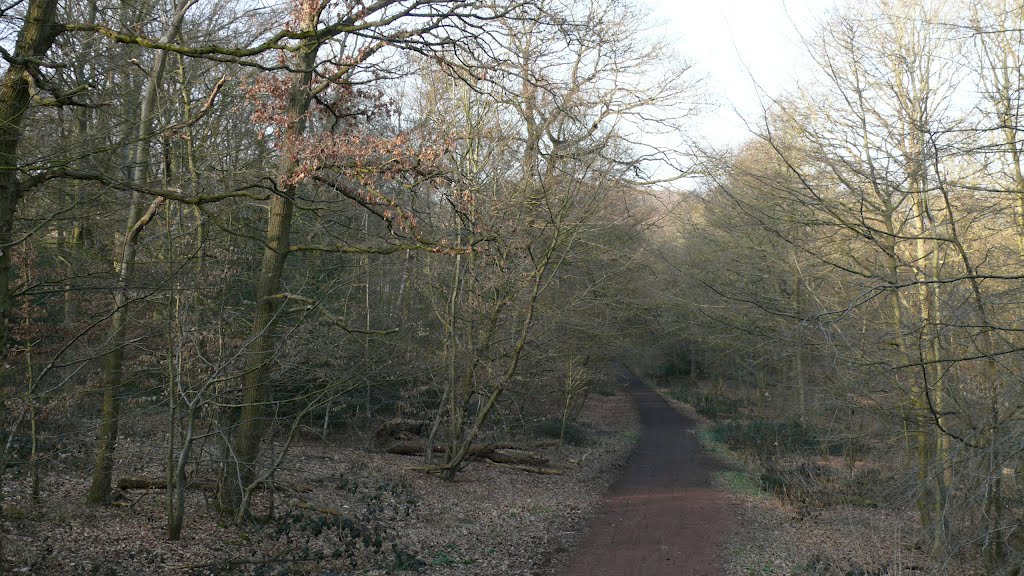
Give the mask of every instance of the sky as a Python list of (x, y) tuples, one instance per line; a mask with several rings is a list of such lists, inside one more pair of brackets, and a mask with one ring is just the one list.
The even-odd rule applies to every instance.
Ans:
[(692, 61), (696, 72), (707, 77), (708, 88), (718, 105), (717, 111), (707, 116), (700, 124), (704, 136), (716, 145), (736, 145), (748, 138), (749, 132), (735, 111), (750, 115), (760, 110), (757, 84), (769, 95), (776, 95), (791, 85), (807, 62), (800, 45), (800, 33), (811, 34), (817, 22), (837, 3), (832, 0), (643, 0), (651, 7), (652, 22), (658, 22), (662, 33), (672, 40), (681, 56)]

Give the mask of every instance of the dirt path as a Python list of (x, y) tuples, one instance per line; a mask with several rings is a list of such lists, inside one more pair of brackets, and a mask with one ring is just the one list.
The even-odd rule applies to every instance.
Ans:
[(655, 576), (711, 576), (720, 574), (719, 553), (729, 533), (729, 496), (711, 488), (711, 474), (718, 464), (703, 452), (693, 431), (697, 427), (692, 419), (681, 414), (631, 373), (627, 378), (629, 390), (638, 404), (643, 426), (642, 435), (623, 475), (612, 487), (601, 510), (590, 523), (588, 531), (568, 565), (566, 576), (623, 576), (632, 575)]

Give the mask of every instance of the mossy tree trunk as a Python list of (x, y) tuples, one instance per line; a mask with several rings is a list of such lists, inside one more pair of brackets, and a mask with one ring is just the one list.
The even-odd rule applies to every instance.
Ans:
[[(265, 416), (270, 394), (267, 378), (267, 366), (273, 357), (276, 344), (275, 331), (280, 303), (273, 297), (280, 292), (282, 276), (289, 251), (294, 202), (295, 186), (288, 184), (297, 165), (295, 146), (304, 135), (306, 128), (306, 116), (312, 100), (311, 85), (319, 42), (316, 38), (303, 41), (297, 52), (295, 69), (300, 71), (292, 75), (286, 110), (287, 125), (282, 136), (282, 150), (278, 173), (279, 190), (270, 200), (264, 251), (256, 292), (256, 301), (245, 371), (242, 381), (242, 398), (238, 420), (234, 427), (233, 440), (228, 446), (223, 473), (218, 490), (218, 504), (222, 512), (240, 522), (248, 516), (248, 495), (259, 480), (257, 463), (263, 438), (268, 427)], [(307, 29), (315, 29), (316, 21), (307, 23)]]

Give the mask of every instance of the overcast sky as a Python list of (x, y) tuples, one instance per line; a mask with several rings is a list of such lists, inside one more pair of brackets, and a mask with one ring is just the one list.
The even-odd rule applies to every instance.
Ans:
[(756, 89), (752, 77), (770, 94), (774, 95), (789, 86), (805, 61), (800, 50), (798, 29), (806, 34), (812, 32), (815, 24), (836, 2), (832, 0), (721, 0), (713, 1), (644, 0), (651, 6), (653, 21), (662, 23), (666, 35), (675, 40), (680, 54), (693, 61), (698, 71), (707, 76), (711, 90), (721, 103), (719, 111), (704, 122), (704, 134), (715, 144), (738, 144), (746, 138), (747, 131), (731, 108), (748, 113), (759, 109)]

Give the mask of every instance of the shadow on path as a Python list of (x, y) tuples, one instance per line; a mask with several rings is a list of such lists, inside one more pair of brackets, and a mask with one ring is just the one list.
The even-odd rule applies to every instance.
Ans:
[(640, 440), (623, 474), (612, 486), (599, 513), (589, 522), (588, 531), (569, 563), (565, 576), (711, 576), (719, 574), (719, 553), (729, 533), (729, 496), (711, 488), (711, 475), (720, 465), (702, 451), (695, 434), (696, 422), (680, 413), (634, 375), (625, 372), (628, 389), (638, 405), (643, 427)]

